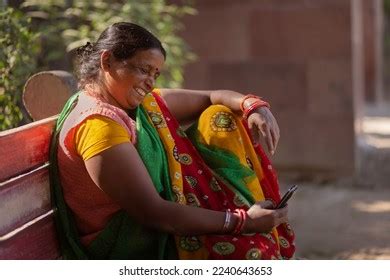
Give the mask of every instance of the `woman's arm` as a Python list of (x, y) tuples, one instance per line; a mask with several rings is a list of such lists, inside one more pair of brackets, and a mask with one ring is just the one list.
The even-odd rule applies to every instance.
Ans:
[[(236, 112), (240, 112), (240, 105), (242, 102), (245, 95), (234, 91), (226, 90), (199, 90), (177, 89), (161, 89), (161, 95), (171, 112), (181, 124), (187, 124), (196, 121), (205, 109), (212, 104), (220, 104), (226, 106)], [(274, 155), (280, 136), (280, 131), (276, 120), (270, 110), (266, 107), (262, 107), (258, 109), (248, 117), (248, 125), (252, 133), (252, 137), (255, 143), (259, 143), (261, 135), (264, 138), (270, 153)], [(245, 100), (244, 107), (247, 107), (257, 99), (249, 98)]]
[[(85, 161), (87, 170), (92, 179), (98, 186), (124, 209), (126, 210), (128, 214), (142, 224), (159, 230), (181, 235), (191, 234), (195, 235), (202, 234), (218, 234), (227, 233), (222, 231), (226, 213), (183, 205), (162, 199), (157, 192), (147, 171), (137, 151), (133, 145), (129, 143), (123, 143), (110, 148), (95, 156)], [(269, 232), (274, 226), (287, 221), (287, 209), (275, 210), (264, 209), (256, 205), (248, 210), (249, 218), (244, 228), (244, 232)], [(231, 225), (226, 231), (231, 232), (238, 220), (237, 216), (233, 215)]]
[(199, 118), (200, 114), (208, 107), (212, 104), (219, 104), (224, 105), (235, 111), (240, 111), (240, 104), (244, 96), (237, 92), (226, 90), (199, 90), (177, 89), (160, 89), (162, 97), (166, 102), (169, 109), (179, 122), (183, 124), (192, 122)]

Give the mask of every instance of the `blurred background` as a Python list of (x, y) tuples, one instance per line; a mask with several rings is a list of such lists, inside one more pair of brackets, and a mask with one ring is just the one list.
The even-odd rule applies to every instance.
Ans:
[(32, 74), (46, 70), (63, 70), (73, 73), (75, 49), (89, 41), (95, 41), (97, 35), (110, 24), (119, 21), (132, 21), (148, 28), (163, 41), (168, 53), (167, 68), (158, 86), (200, 89), (227, 89), (256, 94), (269, 101), (281, 129), (281, 138), (276, 155), (271, 158), (279, 174), (281, 189), (286, 190), (290, 184), (299, 183), (299, 190), (289, 204), (290, 217), (297, 236), (297, 257), (311, 259), (390, 259), (390, 16), (390, 0), (287, 0), (283, 1), (261, 0), (186, 0), (105, 1), (45, 0), (8, 1), (2, 0), (0, 20), (0, 130), (8, 129), (31, 121), (23, 109), (21, 98), (24, 84)]

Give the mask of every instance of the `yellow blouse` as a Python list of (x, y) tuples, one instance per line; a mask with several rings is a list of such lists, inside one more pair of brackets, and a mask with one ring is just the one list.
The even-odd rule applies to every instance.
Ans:
[(126, 129), (116, 122), (109, 118), (99, 115), (95, 115), (91, 117), (84, 120), (78, 128), (75, 134), (75, 145), (77, 153), (81, 156), (84, 161), (89, 159), (107, 149), (119, 144), (127, 142), (131, 142), (131, 137), (128, 133)]

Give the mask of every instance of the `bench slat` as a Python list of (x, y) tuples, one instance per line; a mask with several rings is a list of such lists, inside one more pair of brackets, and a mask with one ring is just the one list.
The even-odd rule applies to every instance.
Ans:
[(0, 182), (7, 180), (41, 165), (48, 160), (48, 154), (50, 142), (50, 139), (57, 115), (49, 118), (36, 122), (17, 128), (1, 132), (0, 133)]
[(0, 259), (56, 259), (60, 258), (60, 251), (55, 228), (53, 216), (52, 215), (34, 224), (30, 227), (16, 235), (12, 238), (4, 242), (0, 243)]
[(51, 210), (49, 177), (48, 172), (48, 164), (17, 178), (0, 184), (0, 236), (4, 235), (31, 220)]

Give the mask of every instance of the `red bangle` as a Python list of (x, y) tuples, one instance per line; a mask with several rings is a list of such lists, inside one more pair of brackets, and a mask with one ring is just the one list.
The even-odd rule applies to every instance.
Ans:
[(244, 232), (243, 231), (244, 226), (247, 218), (248, 216), (247, 212), (244, 210), (242, 211), (243, 215), (243, 221), (240, 229), (240, 233)]
[[(266, 106), (267, 108), (271, 108), (270, 107), (269, 103), (263, 100), (258, 96), (250, 94), (247, 94), (242, 100), (240, 104), (240, 108), (243, 113), (243, 118), (246, 119), (247, 119), (252, 112), (261, 107)], [(244, 104), (247, 99), (248, 99), (251, 98), (256, 99), (255, 101), (245, 108)]]
[(262, 99), (258, 96), (250, 94), (249, 94), (245, 96), (242, 100), (240, 104), (240, 108), (243, 113), (245, 110), (244, 104), (247, 99), (251, 98), (259, 100), (260, 100)]
[(243, 118), (246, 119), (248, 118), (250, 114), (251, 114), (256, 110), (261, 107), (265, 107), (270, 108), (270, 106), (267, 102), (260, 99), (258, 100), (257, 100), (251, 104), (246, 108), (244, 109), (243, 114)]
[(239, 218), (237, 223), (232, 233), (233, 235), (237, 235), (239, 232), (239, 230), (241, 226), (243, 220), (242, 216), (241, 211), (238, 211), (241, 209), (237, 209), (236, 208), (235, 213), (238, 214)]
[(247, 217), (247, 214), (245, 210), (243, 209), (237, 209), (236, 208), (235, 213), (239, 214), (239, 220), (236, 225), (233, 231), (234, 236), (235, 235), (239, 235), (238, 234), (242, 233), (243, 227)]

